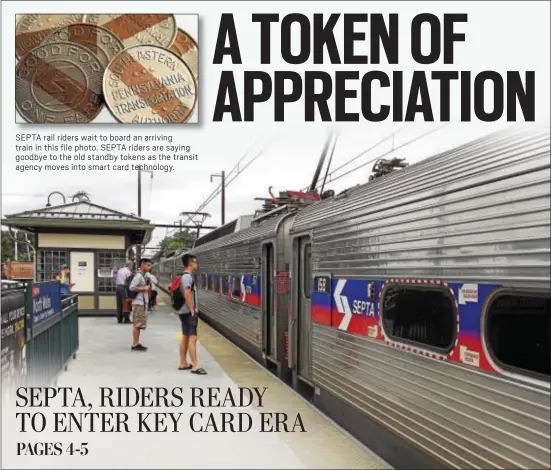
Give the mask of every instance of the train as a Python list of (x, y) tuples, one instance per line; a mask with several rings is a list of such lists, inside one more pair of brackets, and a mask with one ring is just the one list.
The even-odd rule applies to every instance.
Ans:
[[(319, 409), (396, 468), (550, 468), (550, 132), (546, 130), (512, 130), (497, 132), (325, 198), (296, 197), (244, 221), (238, 219), (199, 238), (189, 252), (198, 258), (197, 282), (200, 317), (309, 400)], [(173, 277), (183, 271), (180, 252), (153, 265), (161, 286), (166, 289)]]

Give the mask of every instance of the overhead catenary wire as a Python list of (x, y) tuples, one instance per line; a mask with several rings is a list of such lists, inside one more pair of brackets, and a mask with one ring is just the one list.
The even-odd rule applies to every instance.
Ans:
[(252, 158), (235, 176), (226, 183), (226, 186), (236, 179), (239, 175), (243, 172), (256, 160), (264, 153), (264, 149), (263, 149)]
[(373, 150), (378, 147), (382, 144), (390, 139), (393, 139), (395, 136), (397, 134), (404, 130), (410, 123), (406, 123), (397, 130), (392, 132), (388, 135), (367, 149), (361, 152), (353, 158), (348, 160), (341, 165), (336, 168), (329, 173), (328, 178), (330, 178), (336, 172), (360, 158)]
[[(346, 172), (339, 175), (333, 176), (336, 171), (345, 167), (379, 146), (383, 143), (394, 137), (397, 133), (402, 131), (408, 124), (406, 124), (379, 141), (372, 146), (341, 165), (326, 175), (323, 182), (315, 188), (318, 190), (326, 184), (331, 183), (360, 169), (396, 151), (414, 143), (423, 138), (440, 130), (448, 125), (447, 123), (439, 127), (426, 132), (400, 145), (369, 160)], [(263, 149), (256, 154), (243, 168), (239, 169), (236, 175), (229, 179), (226, 179), (226, 188), (257, 159), (262, 155), (268, 144), (266, 144)], [(200, 212), (221, 193), (221, 182), (215, 189), (203, 202), (194, 212)], [(252, 146), (237, 163), (227, 176), (231, 175), (239, 166), (239, 165), (249, 153)], [(191, 221), (193, 216), (188, 216), (184, 225)], [(333, 152), (336, 144), (336, 140), (331, 151)], [(176, 229), (171, 233), (175, 233)]]
[[(241, 174), (257, 159), (261, 156), (264, 150), (259, 151), (250, 161), (245, 164), (245, 166), (238, 170), (238, 171), (230, 180), (226, 179), (225, 186), (226, 188)], [(220, 194), (221, 190), (221, 183), (217, 188), (212, 194), (201, 206), (196, 212), (200, 211), (216, 198)]]
[[(256, 155), (247, 162), (240, 169), (240, 165), (243, 161), (251, 152), (254, 147), (254, 144), (250, 146), (248, 150), (239, 160), (226, 176), (225, 188), (226, 188), (256, 160), (263, 154), (267, 147), (271, 144), (275, 137), (272, 137), (262, 148)], [(222, 187), (222, 183), (219, 183), (213, 191), (198, 207), (194, 212), (200, 212), (220, 194)], [(186, 225), (193, 219), (193, 215), (191, 215), (181, 224)], [(232, 177), (232, 174), (236, 171), (238, 172)], [(171, 234), (175, 233), (176, 229), (171, 232)]]
[[(222, 184), (221, 182), (204, 202), (197, 208), (195, 212), (199, 212), (202, 210), (220, 194), (222, 188)], [(232, 181), (249, 166), (247, 165), (241, 169), (239, 169), (237, 174), (232, 178), (228, 180), (226, 176), (225, 186), (227, 188)], [(186, 224), (191, 220), (193, 216), (189, 216), (184, 223), (184, 225)], [(238, 168), (237, 164), (235, 168)]]
[(392, 149), (385, 152), (370, 160), (359, 165), (351, 170), (336, 176), (335, 178), (331, 178), (332, 172), (329, 176), (331, 179), (327, 183), (331, 183), (360, 169), (371, 163), (372, 163), (400, 149), (412, 144), (417, 141), (423, 138), (440, 130), (448, 125), (447, 123), (435, 129), (432, 129), (402, 144), (397, 147), (393, 147)]
[(329, 160), (327, 166), (326, 171), (321, 188), (320, 193), (323, 193), (323, 189), (324, 189), (328, 176), (334, 154), (334, 153), (339, 135), (339, 131), (334, 135), (332, 145), (329, 156)]
[[(203, 209), (220, 193), (221, 189), (221, 182), (206, 198), (194, 212), (199, 212)], [(251, 145), (245, 153), (239, 160), (229, 173), (227, 174), (226, 179), (237, 169), (238, 169), (240, 164), (246, 157), (251, 151), (254, 145)], [(181, 224), (184, 225), (188, 224), (191, 220), (193, 216), (190, 216)], [(171, 235), (176, 232), (174, 230), (169, 234)], [(169, 235), (167, 231), (167, 236)]]
[[(328, 164), (325, 177), (323, 187), (326, 182), (330, 182), (332, 177), (334, 173), (360, 158), (369, 152), (370, 152), (382, 144), (390, 139), (394, 139), (395, 135), (403, 130), (409, 123), (403, 125), (397, 130), (392, 132), (382, 139), (367, 149), (361, 152), (354, 157), (346, 161), (342, 164), (336, 168), (329, 172), (329, 162)], [(302, 191), (307, 191), (309, 187), (305, 187)]]

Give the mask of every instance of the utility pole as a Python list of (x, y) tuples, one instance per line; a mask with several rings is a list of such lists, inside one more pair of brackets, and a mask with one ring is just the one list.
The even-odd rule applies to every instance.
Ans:
[[(142, 213), (142, 196), (141, 181), (142, 171), (141, 166), (138, 166), (138, 217), (141, 217)], [(140, 246), (136, 246), (136, 263), (138, 263), (141, 258), (141, 251), (139, 247)], [(152, 179), (153, 177), (153, 172), (151, 171), (147, 171), (145, 172), (150, 173), (151, 177)]]
[(221, 205), (221, 209), (222, 213), (221, 217), (222, 225), (226, 224), (225, 223), (225, 171), (221, 171), (221, 181), (222, 179), (221, 188), (221, 200), (222, 198)]
[(225, 171), (220, 172), (222, 173), (217, 174), (213, 174), (210, 179), (212, 184), (214, 176), (215, 177), (220, 177), (221, 179), (221, 225), (225, 225)]
[(141, 167), (139, 167), (138, 170), (138, 217), (141, 217), (141, 198), (142, 194), (141, 187)]
[(141, 182), (142, 178), (142, 172), (148, 173), (152, 176), (150, 177), (153, 178), (153, 173), (152, 171), (144, 170), (141, 169), (141, 166), (138, 166), (138, 217), (141, 217), (142, 213), (142, 186)]

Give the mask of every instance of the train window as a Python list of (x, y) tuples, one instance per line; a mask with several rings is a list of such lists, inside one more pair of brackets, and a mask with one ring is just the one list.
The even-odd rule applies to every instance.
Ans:
[(311, 295), (312, 268), (311, 244), (307, 244), (304, 248), (303, 273), (304, 271), (303, 280), (303, 288), (304, 296), (308, 299), (310, 299)]
[(219, 293), (220, 289), (220, 276), (216, 274), (214, 276), (214, 291), (217, 293)]
[(208, 286), (207, 285), (208, 290), (212, 290), (213, 288), (213, 276), (212, 274), (208, 274), (207, 276)]
[(201, 276), (201, 288), (204, 289), (207, 287), (207, 279), (208, 275), (204, 273), (202, 273)]
[(417, 344), (424, 347), (435, 349), (443, 353), (449, 352), (454, 344), (457, 326), (457, 316), (454, 302), (449, 291), (446, 287), (415, 285), (409, 286), (391, 285), (384, 291), (381, 312), (385, 334), (394, 341)]
[(232, 293), (233, 297), (240, 298), (241, 292), (241, 277), (237, 275), (238, 276), (233, 276), (233, 284)]
[(229, 276), (227, 275), (223, 275), (222, 278), (222, 293), (226, 295), (227, 294), (229, 293)]
[(550, 376), (550, 315), (550, 294), (509, 293), (505, 291), (492, 299), (488, 306), (485, 325), (486, 343), (491, 356), (503, 369), (525, 374), (548, 380)]

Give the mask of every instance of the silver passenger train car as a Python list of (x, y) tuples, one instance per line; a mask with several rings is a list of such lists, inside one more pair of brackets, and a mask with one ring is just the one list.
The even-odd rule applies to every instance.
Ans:
[[(247, 228), (232, 230), (231, 223), (199, 239), (191, 251), (198, 259), (197, 280), (201, 317), (302, 393), (308, 393), (314, 404), (397, 468), (550, 468), (550, 136), (548, 131), (539, 133), (497, 133), (307, 206), (289, 204), (254, 219)], [(165, 287), (182, 267), (181, 254), (161, 262), (156, 268)]]

